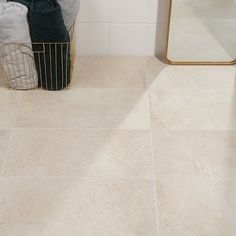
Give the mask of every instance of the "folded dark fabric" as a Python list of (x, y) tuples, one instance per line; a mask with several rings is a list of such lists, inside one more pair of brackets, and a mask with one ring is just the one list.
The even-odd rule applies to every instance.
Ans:
[(39, 78), (39, 83), (44, 89), (49, 90), (61, 90), (69, 85), (70, 81), (71, 52), (70, 45), (70, 38), (69, 33), (65, 25), (60, 6), (56, 0), (14, 0), (29, 7), (29, 23), (30, 27), (31, 39), (32, 40), (36, 66)]
[(22, 4), (28, 7), (29, 7), (32, 0), (8, 0), (8, 2), (17, 2)]
[[(78, 14), (80, 5), (80, 0), (57, 0), (60, 5), (62, 10), (62, 14), (64, 19), (64, 22), (68, 30), (71, 30), (73, 26), (75, 20)], [(27, 6), (29, 6), (32, 0), (7, 0), (9, 1), (13, 1), (21, 3)], [(7, 1), (5, 0), (0, 0), (0, 2), (3, 1)]]
[[(33, 46), (34, 51), (38, 51), (38, 53), (35, 53), (35, 59), (38, 70), (41, 77), (41, 86), (48, 90), (60, 90), (66, 87), (70, 82), (70, 67), (71, 63), (70, 56), (70, 40), (69, 33), (66, 28), (63, 18), (60, 6), (55, 0), (32, 0), (30, 8), (30, 22), (31, 36), (32, 40), (35, 44)], [(36, 42), (46, 42), (43, 44), (39, 44)], [(42, 49), (44, 53), (40, 53)]]

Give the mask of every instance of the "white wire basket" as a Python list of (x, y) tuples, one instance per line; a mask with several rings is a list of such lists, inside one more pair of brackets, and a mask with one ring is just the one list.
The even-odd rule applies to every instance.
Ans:
[[(48, 42), (26, 43), (7, 43), (0, 46), (0, 65), (4, 79), (8, 87), (19, 90), (26, 90), (38, 88), (38, 87), (47, 90), (56, 91), (65, 89), (69, 87), (71, 82), (73, 65), (74, 63), (74, 47), (72, 47), (72, 39), (71, 42)], [(70, 33), (73, 40), (74, 26)]]

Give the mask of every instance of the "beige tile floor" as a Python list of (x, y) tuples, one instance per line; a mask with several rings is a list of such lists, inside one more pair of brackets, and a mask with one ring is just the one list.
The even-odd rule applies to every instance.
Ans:
[(30, 91), (24, 92), (8, 90), (0, 81), (0, 236), (95, 236), (236, 236), (236, 67), (184, 66), (168, 66), (151, 57), (82, 57), (77, 59), (73, 82), (70, 89), (62, 92)]

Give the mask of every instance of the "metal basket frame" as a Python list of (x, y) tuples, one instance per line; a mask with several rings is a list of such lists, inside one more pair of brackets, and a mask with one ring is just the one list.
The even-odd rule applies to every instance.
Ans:
[[(36, 57), (39, 61), (38, 72), (37, 74), (38, 76), (38, 81), (41, 85), (43, 82), (43, 76), (47, 76), (48, 69), (50, 69), (50, 78), (45, 80), (53, 83), (52, 68), (52, 57), (56, 58), (56, 62), (61, 61), (62, 66), (61, 71), (64, 76), (64, 72), (66, 76), (66, 81), (61, 80), (63, 85), (63, 81), (68, 85), (64, 88), (58, 89), (57, 63), (55, 63), (54, 71), (56, 74), (56, 90), (62, 90), (70, 87), (68, 81), (71, 82), (74, 65), (75, 57), (75, 44), (74, 29), (75, 25), (74, 23), (69, 32), (71, 37), (70, 42), (32, 42), (28, 43), (22, 42), (10, 43), (6, 43), (0, 46), (0, 50), (6, 50), (6, 48), (14, 48), (14, 50), (19, 50), (23, 54), (27, 54), (27, 64), (30, 70), (29, 75), (33, 75), (33, 70), (35, 70), (35, 65)], [(49, 54), (50, 68), (47, 68), (46, 61), (46, 48), (49, 49)], [(0, 69), (2, 72), (3, 77), (10, 88), (8, 83), (7, 76), (2, 68), (1, 63), (2, 58), (0, 58)], [(18, 77), (17, 73), (12, 67), (11, 69), (10, 64), (8, 69), (13, 71), (15, 77), (16, 78)], [(70, 59), (70, 63), (62, 61), (64, 60), (63, 56), (66, 51), (66, 60)], [(33, 50), (34, 46), (39, 46), (41, 50)], [(21, 64), (16, 60), (19, 60), (15, 56), (16, 64)], [(60, 54), (58, 59), (58, 49), (60, 49)], [(54, 50), (54, 55), (52, 55), (52, 47)], [(29, 58), (32, 57), (31, 61), (34, 63), (30, 63)], [(48, 90), (48, 83), (46, 85), (46, 90)], [(68, 69), (68, 63), (71, 66)], [(7, 65), (6, 61), (4, 65)], [(67, 71), (70, 70), (70, 73)], [(43, 57), (43, 62), (42, 60)], [(24, 66), (25, 69), (25, 65)]]

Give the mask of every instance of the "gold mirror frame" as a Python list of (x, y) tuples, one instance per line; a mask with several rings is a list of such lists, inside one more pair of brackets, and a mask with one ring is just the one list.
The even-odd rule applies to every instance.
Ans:
[(236, 63), (236, 59), (232, 61), (228, 62), (213, 62), (207, 61), (203, 62), (197, 61), (193, 62), (183, 61), (172, 61), (168, 58), (169, 42), (170, 35), (171, 21), (172, 12), (173, 0), (168, 0), (170, 1), (169, 5), (168, 16), (168, 20), (167, 35), (166, 46), (164, 56), (165, 63), (172, 65), (235, 65)]

